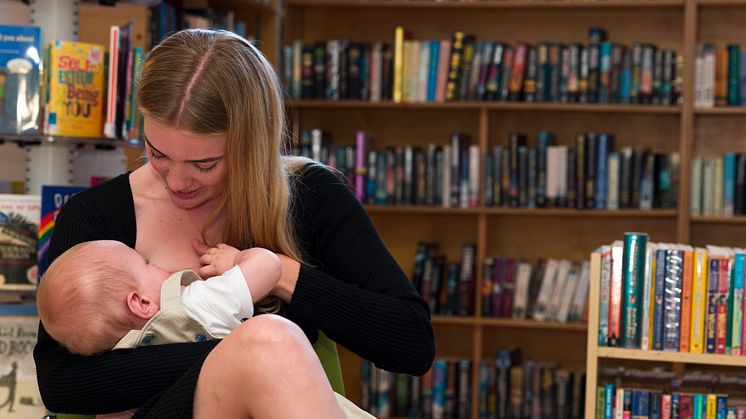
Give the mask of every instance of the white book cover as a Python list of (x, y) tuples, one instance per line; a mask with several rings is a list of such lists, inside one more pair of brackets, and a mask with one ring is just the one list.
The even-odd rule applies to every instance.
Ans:
[[(327, 61), (326, 69), (327, 75), (326, 99), (333, 100), (338, 100), (340, 96), (339, 84), (340, 78), (339, 70), (340, 66), (340, 45), (339, 40), (329, 40), (326, 45)], [(371, 92), (373, 92), (374, 74), (373, 72), (371, 75)]]
[(704, 48), (704, 44), (697, 44), (696, 48), (695, 63), (694, 97), (694, 103), (695, 107), (704, 107), (705, 100), (704, 99), (704, 92), (705, 66), (704, 59), (705, 55)]
[(416, 70), (418, 73), (418, 85), (416, 97), (417, 101), (423, 102), (427, 101), (428, 77), (429, 72), (430, 50), (430, 41), (420, 41), (419, 50), (420, 55), (418, 68)]
[(480, 151), (478, 145), (471, 145), (469, 148), (469, 184), (468, 207), (473, 208), (479, 206), (480, 174)]
[(518, 274), (517, 274), (514, 297), (512, 311), (512, 318), (517, 319), (525, 319), (526, 311), (527, 311), (529, 286), (532, 270), (531, 264), (523, 262), (518, 265)]
[(537, 299), (533, 316), (534, 320), (541, 321), (545, 321), (547, 318), (551, 295), (554, 289), (555, 280), (558, 268), (559, 268), (559, 261), (552, 259), (548, 259), (545, 268), (539, 293)]
[[(48, 413), (42, 402), (37, 383), (35, 364), (33, 357), (33, 349), (36, 343), (39, 320), (37, 315), (0, 315), (0, 417), (7, 419), (41, 418)], [(16, 309), (11, 306), (5, 306), (11, 312)]]
[(379, 102), (381, 99), (381, 89), (382, 67), (382, 56), (381, 52), (382, 44), (381, 42), (374, 42), (371, 54), (371, 62), (370, 66), (371, 70), (370, 79), (370, 100), (373, 102)]
[(104, 127), (104, 135), (108, 138), (117, 138), (116, 131), (116, 121), (118, 86), (118, 63), (120, 43), (120, 27), (116, 25), (112, 25), (110, 29), (108, 72), (107, 96), (106, 111), (106, 117)]
[(572, 268), (572, 263), (567, 260), (560, 260), (559, 263), (554, 285), (549, 302), (549, 306), (547, 314), (547, 320), (552, 321), (556, 321), (561, 303), (561, 299)]
[(703, 82), (704, 84), (703, 107), (715, 107), (715, 76), (716, 72), (715, 69), (716, 61), (715, 57), (716, 53), (716, 49), (713, 44), (707, 43), (704, 49), (704, 78)]
[(575, 294), (579, 281), (580, 270), (581, 266), (577, 263), (571, 263), (571, 267), (563, 288), (561, 291), (561, 295), (559, 303), (559, 307), (556, 315), (555, 320), (559, 322), (567, 322), (571, 305), (573, 301), (573, 295)]

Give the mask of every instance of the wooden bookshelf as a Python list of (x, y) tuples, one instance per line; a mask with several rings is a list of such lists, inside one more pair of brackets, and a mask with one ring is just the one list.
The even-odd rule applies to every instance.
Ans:
[[(454, 2), (382, 0), (359, 1), (335, 0), (286, 0), (284, 45), (297, 40), (310, 42), (339, 39), (392, 42), (395, 25), (404, 25), (415, 39), (450, 39), (454, 30), (464, 30), (482, 39), (516, 42), (586, 42), (588, 27), (606, 28), (612, 41), (627, 44), (646, 41), (693, 56), (698, 7), (693, 0), (611, 1), (498, 1)], [(286, 104), (293, 132), (319, 127), (330, 133), (334, 143), (350, 144), (357, 130), (373, 132), (376, 149), (405, 144), (421, 147), (433, 142), (447, 145), (450, 132), (466, 132), (483, 152), (496, 144), (504, 144), (510, 132), (525, 132), (531, 139), (539, 128), (555, 132), (559, 144), (573, 144), (577, 132), (608, 132), (615, 135), (615, 148), (640, 144), (661, 152), (680, 152), (682, 164), (678, 202), (688, 204), (688, 159), (692, 156), (695, 136), (695, 114), (691, 100), (693, 66), (685, 62), (684, 102), (678, 106), (489, 102), (406, 103), (354, 101), (290, 100)], [(469, 209), (411, 206), (365, 206), (384, 241), (405, 272), (411, 275), (417, 241), (438, 241), (448, 260), (459, 260), (461, 243), (469, 242), (477, 244), (477, 291), (482, 273), (481, 261), (488, 256), (518, 257), (529, 262), (548, 257), (583, 261), (598, 245), (610, 243), (629, 230), (648, 231), (654, 241), (688, 242), (691, 228), (687, 204), (671, 209), (606, 211), (562, 209), (524, 209), (479, 207)], [(519, 347), (525, 359), (552, 362), (569, 369), (588, 369), (586, 354), (590, 325), (545, 323), (476, 317), (433, 317), (438, 357), (461, 357), (471, 359), (474, 370), (482, 359), (492, 358), (499, 347)], [(360, 366), (358, 357), (344, 352), (342, 360), (348, 397), (359, 403)], [(472, 373), (472, 407), (478, 406), (478, 374)], [(476, 312), (481, 313), (481, 301), (477, 297)], [(472, 418), (478, 417), (476, 408), (472, 408)]]
[(87, 145), (117, 148), (128, 148), (141, 149), (145, 146), (139, 141), (128, 141), (106, 138), (80, 137), (53, 136), (41, 135), (22, 135), (0, 134), (0, 142), (11, 142), (23, 145), (49, 143), (75, 145)]

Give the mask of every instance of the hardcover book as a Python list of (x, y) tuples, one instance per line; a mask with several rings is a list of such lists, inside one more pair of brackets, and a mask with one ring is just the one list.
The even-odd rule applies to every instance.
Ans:
[(0, 133), (21, 134), (30, 134), (37, 133), (39, 129), (40, 97), (41, 43), (41, 33), (39, 27), (29, 26), (10, 26), (0, 25)]
[(12, 290), (16, 291), (35, 290), (38, 278), (37, 271), (37, 236), (40, 214), (40, 197), (36, 195), (18, 195), (0, 194), (0, 290)]
[(47, 412), (42, 402), (37, 383), (35, 364), (33, 358), (33, 349), (36, 343), (38, 326), (39, 322), (35, 305), (0, 306), (0, 417), (8, 419), (37, 418), (43, 417)]

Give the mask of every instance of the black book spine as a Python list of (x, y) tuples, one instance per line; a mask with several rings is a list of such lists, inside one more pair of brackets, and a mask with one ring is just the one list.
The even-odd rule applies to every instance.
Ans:
[(647, 155), (647, 151), (636, 146), (634, 150), (632, 180), (631, 187), (632, 185), (631, 203), (632, 208), (639, 208), (640, 200), (643, 169), (644, 164)]
[(477, 45), (475, 37), (471, 35), (465, 35), (463, 42), (463, 51), (459, 67), (458, 91), (456, 99), (461, 100), (467, 100), (469, 96), (470, 83), (472, 76), (472, 72), (478, 70), (474, 68), (474, 61), (477, 50)]
[(360, 44), (356, 43), (350, 43), (347, 52), (347, 87), (346, 98), (357, 100), (361, 99), (360, 92), (360, 69), (361, 69), (360, 65), (361, 53)]
[(663, 103), (662, 87), (663, 83), (664, 61), (664, 51), (660, 49), (656, 49), (654, 55), (652, 89), (652, 104), (659, 105)]
[(465, 34), (461, 31), (454, 32), (452, 37), (450, 57), (448, 76), (446, 84), (445, 99), (447, 101), (452, 101), (458, 99), (461, 63), (463, 52)]
[(312, 47), (304, 45), (302, 49), (301, 58), (301, 89), (302, 87), (301, 95), (303, 99), (314, 99), (315, 91), (314, 85), (315, 81), (314, 72), (314, 51)]
[(734, 213), (737, 215), (744, 215), (744, 188), (746, 185), (745, 178), (746, 180), (746, 154), (742, 153), (738, 153), (736, 156), (736, 169), (735, 190)]
[(526, 146), (520, 146), (518, 149), (519, 176), (518, 181), (518, 207), (522, 208), (526, 208), (528, 203), (528, 150)]
[(583, 132), (576, 136), (576, 166), (575, 170), (576, 180), (575, 184), (577, 189), (576, 192), (577, 204), (577, 208), (581, 209), (585, 207), (586, 193), (586, 166), (587, 162), (586, 151), (587, 150), (586, 143), (586, 136)]
[(626, 147), (621, 150), (620, 161), (620, 175), (619, 198), (619, 208), (631, 208), (632, 178), (634, 150), (630, 147)]
[(598, 160), (597, 155), (597, 135), (594, 133), (588, 133), (586, 136), (586, 153), (585, 176), (585, 207), (590, 208), (595, 208), (595, 185)]
[(539, 100), (538, 94), (537, 83), (539, 71), (538, 58), (538, 48), (533, 46), (528, 46), (526, 62), (526, 71), (523, 86), (523, 90), (524, 100), (527, 102), (535, 102)]
[(381, 65), (382, 69), (381, 74), (381, 101), (389, 101), (392, 99), (393, 73), (393, 53), (390, 44), (382, 44), (381, 49)]
[(314, 99), (323, 99), (326, 95), (326, 43), (322, 42), (318, 42), (314, 44), (313, 53), (313, 64), (314, 86)]
[(510, 156), (509, 181), (509, 203), (510, 207), (519, 207), (520, 205), (519, 189), (520, 185), (520, 165), (519, 148), (526, 145), (526, 138), (524, 134), (512, 133), (509, 138), (509, 152)]
[(568, 148), (567, 155), (567, 208), (576, 208), (579, 200), (577, 193), (577, 185), (576, 181), (577, 179), (576, 170), (577, 164), (576, 160), (577, 160), (576, 150)]

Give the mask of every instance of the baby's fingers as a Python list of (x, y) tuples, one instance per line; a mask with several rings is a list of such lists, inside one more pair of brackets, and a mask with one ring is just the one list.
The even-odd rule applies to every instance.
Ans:
[(203, 266), (199, 269), (199, 274), (202, 278), (206, 278), (218, 275), (215, 266), (211, 264), (208, 264)]
[(199, 258), (200, 263), (203, 265), (209, 265), (213, 263), (215, 256), (215, 255), (210, 253), (206, 253)]

